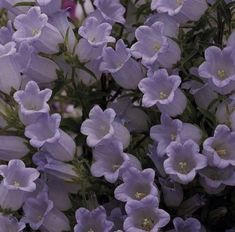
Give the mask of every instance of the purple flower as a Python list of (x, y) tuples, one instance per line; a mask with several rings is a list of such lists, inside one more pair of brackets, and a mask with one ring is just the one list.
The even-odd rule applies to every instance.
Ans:
[(142, 102), (145, 107), (151, 107), (156, 105), (162, 113), (165, 113), (171, 116), (175, 116), (179, 114), (183, 113), (184, 109), (185, 109), (187, 100), (185, 96), (182, 91), (178, 88), (181, 82), (181, 78), (176, 75), (171, 75), (170, 77), (165, 69), (161, 69), (154, 72), (153, 76), (148, 77), (141, 80), (138, 86), (140, 90), (144, 93), (143, 97)]
[(47, 103), (51, 96), (52, 92), (50, 89), (45, 89), (41, 91), (40, 90), (38, 86), (35, 81), (31, 81), (29, 82), (28, 82), (25, 88), (25, 90), (20, 90), (16, 92), (15, 91), (14, 97), (15, 101), (19, 104), (20, 108), (19, 109), (19, 115), (22, 122), (26, 125), (32, 124), (36, 121), (38, 117), (45, 113), (48, 113), (50, 109), (48, 104)]
[(160, 177), (159, 180), (161, 187), (165, 204), (169, 207), (177, 207), (182, 203), (184, 194), (183, 195), (183, 190), (180, 184), (177, 183), (169, 179), (164, 179)]
[(34, 182), (39, 176), (40, 175), (38, 171), (36, 169), (32, 168), (26, 168), (24, 163), (20, 160), (10, 160), (8, 164), (9, 165), (0, 165), (0, 174), (3, 178), (2, 183), (5, 186), (10, 190), (19, 190), (27, 192), (31, 192), (35, 190), (36, 189), (36, 185)]
[(219, 168), (224, 168), (230, 165), (231, 165), (235, 166), (235, 153), (234, 149), (235, 139), (235, 132), (231, 132), (230, 128), (225, 125), (218, 125), (215, 130), (214, 135), (213, 137), (210, 137), (205, 140), (203, 144), (203, 154), (207, 155), (208, 161), (208, 162), (211, 166), (215, 166)]
[(209, 79), (208, 80), (208, 82), (211, 88), (217, 92), (224, 95), (229, 93), (234, 90), (235, 84), (235, 65), (234, 52), (234, 48), (230, 47), (227, 47), (222, 50), (221, 51), (219, 47), (211, 46), (205, 50), (205, 59), (206, 61), (199, 66), (199, 71), (198, 69), (199, 75), (203, 78)]
[(104, 177), (108, 182), (112, 183), (116, 182), (120, 175), (120, 172), (124, 169), (130, 164), (130, 160), (129, 155), (123, 152), (123, 148), (122, 143), (117, 140), (104, 140), (101, 144), (96, 146), (93, 150), (93, 162), (91, 166), (91, 174), (96, 177), (99, 177), (104, 176)]
[(192, 181), (195, 177), (196, 175), (196, 171), (206, 167), (207, 163), (207, 161), (206, 157), (200, 154), (199, 153), (199, 147), (195, 142), (191, 140), (187, 140), (184, 144), (176, 143), (178, 142), (173, 142), (167, 149), (167, 153), (168, 157), (164, 162), (164, 168), (166, 173), (170, 175), (170, 176), (173, 180), (182, 184), (187, 184)]
[(59, 68), (56, 63), (52, 61), (53, 60), (41, 56), (37, 54), (35, 48), (28, 43), (26, 42), (21, 42), (19, 46), (18, 52), (16, 58), (16, 60), (19, 65), (20, 70), (25, 83), (26, 82), (32, 80), (33, 80), (38, 83), (48, 84), (49, 83), (57, 79), (57, 74), (56, 70), (60, 69)]
[(141, 171), (133, 167), (125, 171), (123, 175), (122, 174), (123, 181), (124, 183), (120, 185), (116, 188), (114, 193), (116, 199), (124, 202), (128, 202), (130, 200), (140, 200), (146, 197), (152, 195), (150, 196), (158, 197), (158, 190), (154, 182), (155, 173), (153, 169), (145, 169)]
[(38, 148), (42, 146), (47, 142), (48, 143), (53, 143), (59, 139), (60, 137), (59, 124), (60, 126), (61, 116), (57, 113), (50, 116), (49, 114), (45, 114), (41, 115), (35, 123), (28, 125), (25, 129), (25, 136), (29, 138), (30, 138), (30, 144), (35, 147)]
[(50, 53), (55, 53), (59, 51), (58, 45), (59, 43), (63, 43), (63, 38), (57, 28), (48, 23), (48, 19), (47, 15), (41, 13), (41, 11), (39, 7), (33, 7), (29, 9), (29, 11), (25, 14), (21, 14), (16, 17), (14, 21), (14, 25), (16, 29), (16, 31), (13, 35), (13, 39), (18, 42), (26, 41), (30, 42), (34, 42), (34, 46), (40, 51)]
[(0, 215), (0, 230), (1, 232), (5, 232), (10, 231), (19, 232), (23, 231), (24, 227), (25, 229), (25, 224), (22, 222), (18, 222), (16, 218), (12, 216), (6, 216)]
[(91, 110), (89, 114), (89, 119), (87, 119), (82, 123), (81, 128), (81, 133), (88, 136), (87, 138), (87, 142), (88, 146), (94, 147), (95, 146), (104, 139), (108, 139), (112, 137), (114, 137), (120, 141), (121, 141), (125, 149), (128, 145), (130, 140), (130, 135), (128, 130), (121, 124), (115, 121), (114, 121), (116, 114), (113, 109), (107, 109), (104, 111), (97, 105), (95, 105)]
[(75, 171), (74, 170), (74, 166), (70, 164), (56, 160), (53, 158), (52, 158), (50, 154), (42, 151), (40, 151), (33, 155), (33, 162), (38, 166), (38, 170), (42, 171), (58, 178), (66, 181), (70, 181), (78, 177)]
[(201, 224), (197, 219), (193, 218), (189, 218), (185, 220), (179, 217), (178, 217), (174, 219), (173, 222), (175, 229), (172, 231), (177, 232), (202, 232), (204, 231)]
[(108, 107), (114, 109), (116, 113), (119, 120), (124, 122), (124, 124), (128, 129), (128, 130), (132, 132), (133, 131), (138, 133), (149, 130), (148, 129), (148, 121), (149, 119), (147, 114), (140, 108), (132, 103), (131, 99), (128, 97), (121, 96), (116, 101), (109, 104), (108, 103)]
[(107, 0), (95, 0), (94, 3), (94, 4), (97, 8), (101, 14), (105, 21), (106, 21), (112, 24), (115, 22), (117, 22), (123, 24), (125, 23), (125, 20), (123, 16), (125, 12), (125, 10), (124, 6), (121, 5), (120, 0), (111, 0), (113, 1)]
[(5, 93), (8, 94), (11, 92), (12, 88), (16, 90), (18, 90), (20, 87), (22, 79), (21, 80), (20, 71), (18, 65), (15, 59), (16, 53), (16, 43), (14, 42), (9, 42), (4, 45), (0, 44), (0, 66), (1, 70), (0, 81), (0, 90)]
[(113, 48), (109, 47), (104, 48), (102, 56), (103, 60), (103, 61), (100, 65), (100, 69), (103, 71), (107, 71), (111, 73), (114, 79), (118, 84), (124, 88), (131, 89), (136, 89), (140, 80), (142, 79), (144, 75), (143, 70), (141, 66), (138, 62), (131, 58), (130, 50), (127, 48), (123, 41), (124, 40), (118, 40), (116, 44), (115, 51)]
[(29, 224), (31, 228), (35, 230), (40, 229), (38, 230), (42, 231), (61, 232), (70, 230), (69, 222), (66, 216), (61, 212), (55, 208), (53, 207), (53, 203), (52, 201), (48, 199), (48, 193), (44, 191), (39, 193), (36, 197), (31, 197), (27, 199), (23, 207), (24, 215), (22, 221)]
[(90, 211), (84, 208), (79, 208), (76, 212), (76, 217), (77, 223), (75, 227), (74, 228), (74, 232), (90, 231), (103, 232), (111, 232), (114, 225), (112, 221), (107, 220), (107, 216), (105, 210), (102, 206), (100, 206), (94, 210)]
[(128, 216), (124, 222), (124, 231), (129, 232), (143, 231), (148, 231), (152, 232), (159, 231), (159, 229), (167, 225), (170, 220), (170, 217), (168, 213), (163, 210), (158, 208), (158, 202), (157, 198), (152, 196), (148, 196), (140, 201), (132, 200), (128, 201), (125, 207)]
[(150, 136), (154, 141), (158, 142), (157, 149), (158, 154), (163, 156), (166, 152), (167, 147), (173, 142), (175, 141), (183, 143), (187, 140), (190, 139), (194, 140), (195, 142), (199, 144), (200, 142), (201, 136), (201, 132), (199, 128), (191, 124), (187, 123), (183, 123), (178, 119), (173, 120), (168, 116), (162, 113), (161, 118), (161, 125), (156, 125), (150, 128)]
[[(142, 58), (142, 63), (147, 66), (151, 65), (156, 61), (160, 61), (158, 62), (165, 64), (166, 54), (172, 49), (176, 51), (175, 56), (175, 60), (173, 60), (171, 65), (168, 66), (170, 66), (175, 63), (180, 59), (180, 50), (177, 44), (170, 39), (165, 36), (164, 33), (164, 27), (163, 23), (159, 22), (157, 22), (150, 26), (145, 25), (138, 27), (135, 32), (135, 35), (137, 39), (137, 41), (131, 48), (132, 55), (136, 58)], [(168, 59), (169, 61), (169, 56)]]
[(4, 45), (7, 44), (7, 43), (12, 41), (12, 35), (14, 31), (12, 26), (12, 22), (9, 20), (6, 26), (2, 26), (0, 29), (0, 44)]
[(28, 154), (29, 150), (26, 144), (27, 141), (24, 139), (20, 137), (16, 136), (0, 136), (0, 145), (1, 143), (0, 152), (0, 160), (9, 161), (13, 159), (19, 159), (23, 157)]
[(85, 24), (79, 28), (79, 34), (89, 42), (89, 44), (93, 46), (94, 47), (98, 47), (108, 43), (109, 42), (115, 42), (115, 38), (111, 36), (110, 35), (112, 28), (112, 26), (108, 23), (101, 23), (94, 17), (89, 17), (85, 22)]
[(48, 187), (48, 193), (49, 199), (53, 201), (55, 207), (61, 211), (65, 211), (68, 210), (73, 207), (72, 203), (70, 199), (70, 193), (77, 194), (80, 188), (81, 187), (77, 184), (69, 183), (56, 177), (55, 177), (48, 175), (47, 183)]
[(216, 167), (211, 167), (209, 166), (199, 171), (200, 179), (200, 183), (203, 187), (206, 192), (210, 194), (215, 194), (219, 193), (225, 189), (226, 185), (231, 186), (235, 186), (235, 171), (233, 167), (231, 166), (221, 169)]
[(153, 24), (157, 22), (162, 22), (164, 25), (164, 29), (163, 33), (164, 35), (169, 37), (173, 37), (177, 38), (178, 37), (179, 29), (179, 25), (173, 17), (169, 16), (169, 15), (164, 13), (160, 14), (161, 13), (157, 13), (150, 15), (150, 17), (145, 21), (145, 25), (151, 26)]
[(184, 23), (190, 20), (194, 21), (198, 21), (207, 9), (208, 8), (207, 4), (205, 0), (196, 0), (198, 1), (190, 0), (172, 0), (168, 1), (162, 0), (152, 0), (151, 4), (151, 8), (152, 10), (156, 10), (161, 13), (167, 13), (171, 16), (175, 16), (175, 17), (179, 22)]
[(76, 145), (72, 137), (63, 131), (64, 130), (59, 129), (60, 135), (59, 139), (54, 142), (47, 142), (42, 146), (42, 150), (44, 150), (50, 153), (51, 156), (55, 159), (62, 161), (69, 161), (73, 160), (75, 152), (76, 152)]

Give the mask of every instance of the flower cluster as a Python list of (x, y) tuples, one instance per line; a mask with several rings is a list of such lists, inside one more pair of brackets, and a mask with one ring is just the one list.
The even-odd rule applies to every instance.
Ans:
[(234, 0), (33, 0), (0, 0), (0, 198), (0, 232), (27, 232), (35, 231), (46, 232), (161, 232), (235, 232), (235, 37)]

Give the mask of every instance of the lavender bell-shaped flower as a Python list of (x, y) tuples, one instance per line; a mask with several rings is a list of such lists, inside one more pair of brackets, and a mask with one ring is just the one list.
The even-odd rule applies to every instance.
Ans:
[(140, 201), (132, 200), (128, 201), (125, 207), (128, 216), (124, 222), (124, 231), (128, 232), (145, 231), (155, 232), (160, 231), (158, 230), (166, 225), (167, 225), (170, 220), (170, 217), (168, 213), (163, 210), (158, 208), (159, 203), (157, 198), (152, 196), (148, 196)]
[(195, 178), (197, 170), (199, 170), (207, 166), (207, 158), (199, 153), (199, 147), (195, 142), (191, 140), (187, 140), (184, 144), (181, 144), (177, 142), (173, 142), (167, 149), (167, 154), (168, 158), (164, 161), (164, 168), (166, 173), (170, 175), (170, 176), (173, 180), (182, 184), (187, 184), (193, 180)]
[(116, 182), (119, 177), (120, 177), (120, 172), (131, 165), (131, 161), (129, 155), (129, 154), (123, 152), (123, 147), (122, 143), (117, 140), (113, 139), (109, 139), (108, 140), (104, 140), (101, 144), (96, 146), (93, 150), (93, 162), (91, 166), (91, 174), (96, 177), (99, 177), (104, 176), (104, 177), (108, 182), (112, 183)]
[(219, 47), (211, 46), (205, 50), (205, 59), (206, 61), (200, 65), (198, 70), (199, 74), (202, 78), (206, 78), (210, 87), (217, 92), (223, 95), (227, 94), (233, 91), (235, 86), (235, 59), (234, 57), (235, 51), (233, 47), (225, 47), (222, 51)]
[(32, 80), (33, 80), (38, 83), (43, 84), (47, 84), (57, 79), (57, 71), (59, 68), (56, 63), (52, 61), (52, 60), (45, 57), (43, 57), (37, 54), (36, 49), (28, 43), (26, 42), (21, 42), (19, 46), (18, 52), (16, 58), (17, 63), (19, 64), (19, 68), (24, 81), (25, 82)]
[(42, 151), (40, 151), (33, 155), (33, 161), (38, 167), (37, 169), (58, 178), (69, 182), (78, 177), (77, 174), (74, 170), (74, 166), (70, 164), (54, 159), (50, 154)]
[(61, 119), (60, 115), (56, 113), (50, 116), (49, 114), (45, 114), (41, 115), (35, 123), (28, 125), (25, 129), (25, 136), (30, 139), (30, 144), (35, 147), (38, 148), (42, 147), (46, 142), (49, 143), (53, 143), (59, 140), (60, 136), (60, 132), (59, 127)]
[(207, 9), (208, 7), (206, 0), (196, 0), (198, 1), (190, 0), (173, 0), (169, 1), (161, 0), (152, 0), (151, 4), (151, 8), (152, 10), (156, 10), (160, 13), (167, 13), (171, 16), (175, 16), (175, 17), (179, 22), (184, 23), (190, 20), (193, 21), (198, 21)]
[(200, 183), (203, 187), (206, 192), (210, 194), (215, 194), (219, 193), (224, 190), (225, 187), (228, 186), (235, 186), (235, 174), (234, 167), (230, 166), (220, 169), (222, 168), (212, 167), (209, 166), (199, 171), (200, 179)]
[(15, 19), (14, 24), (16, 31), (13, 35), (13, 39), (18, 42), (27, 41), (31, 43), (41, 52), (51, 53), (55, 53), (59, 51), (58, 44), (64, 42), (63, 38), (57, 28), (52, 25), (48, 23), (48, 18), (46, 14), (42, 14), (40, 7), (31, 7), (26, 14), (22, 14), (18, 15)]
[(85, 135), (87, 135), (87, 142), (88, 146), (93, 147), (95, 146), (104, 139), (108, 139), (113, 137), (117, 139), (122, 142), (124, 148), (125, 148), (129, 145), (130, 137), (129, 131), (120, 123), (114, 121), (116, 114), (114, 110), (109, 108), (104, 111), (97, 105), (95, 105), (91, 110), (89, 114), (89, 119), (87, 119), (82, 123), (81, 128), (81, 133)]
[(187, 100), (185, 96), (182, 91), (178, 88), (181, 82), (181, 78), (176, 75), (171, 75), (170, 77), (165, 69), (161, 69), (154, 72), (153, 76), (148, 77), (141, 80), (138, 86), (140, 90), (144, 93), (142, 101), (144, 107), (151, 107), (156, 105), (162, 113), (168, 114), (170, 116), (174, 116), (178, 115), (182, 113), (186, 107)]
[(180, 49), (178, 45), (172, 40), (168, 38), (164, 35), (164, 26), (162, 22), (157, 22), (150, 26), (145, 25), (138, 27), (135, 32), (135, 35), (137, 39), (136, 43), (132, 45), (131, 49), (132, 55), (136, 58), (142, 58), (142, 63), (147, 66), (153, 65), (157, 61), (165, 67), (170, 67), (177, 62), (180, 58)]
[(7, 44), (7, 43), (12, 41), (12, 36), (14, 32), (12, 25), (12, 22), (9, 20), (6, 26), (2, 26), (0, 29), (0, 44), (4, 45)]
[(197, 143), (199, 144), (201, 139), (202, 134), (199, 128), (191, 124), (187, 123), (182, 123), (179, 119), (175, 119), (173, 120), (168, 116), (162, 113), (161, 118), (161, 123), (162, 124), (151, 127), (150, 132), (150, 136), (154, 141), (158, 142), (157, 149), (158, 154), (163, 156), (166, 152), (167, 147), (173, 142), (175, 141), (179, 142), (184, 143), (186, 140), (191, 139)]
[(34, 181), (38, 178), (40, 174), (39, 173), (36, 169), (32, 168), (26, 168), (24, 163), (20, 160), (12, 160), (10, 161), (9, 161), (8, 165), (0, 165), (0, 174), (3, 178), (3, 179), (0, 185), (0, 193), (2, 197), (0, 199), (0, 204), (2, 208), (6, 209), (8, 208), (14, 210), (18, 210), (22, 205), (24, 201), (25, 194), (28, 192), (32, 192), (36, 189), (36, 185)]
[(106, 21), (112, 24), (116, 22), (123, 24), (125, 23), (124, 15), (125, 11), (125, 7), (120, 3), (120, 0), (111, 0), (113, 1), (107, 0), (94, 0), (94, 4), (97, 8), (98, 10), (101, 14), (105, 22)]
[(86, 20), (84, 25), (79, 28), (79, 34), (88, 41), (90, 45), (94, 47), (98, 47), (108, 43), (109, 42), (115, 42), (115, 38), (111, 36), (110, 36), (112, 28), (112, 26), (108, 23), (100, 23), (95, 17), (91, 17)]
[(148, 129), (148, 123), (149, 119), (147, 114), (139, 107), (133, 104), (130, 98), (128, 97), (120, 96), (117, 100), (108, 104), (108, 107), (113, 109), (116, 113), (119, 120), (124, 122), (125, 127), (127, 127), (130, 132), (134, 131), (134, 132), (138, 133), (149, 130)]
[(31, 81), (29, 82), (28, 82), (25, 88), (25, 90), (20, 90), (16, 92), (15, 91), (14, 97), (15, 101), (19, 104), (19, 111), (18, 111), (20, 119), (25, 125), (28, 125), (33, 123), (43, 114), (48, 113), (50, 109), (48, 104), (47, 103), (51, 96), (52, 92), (50, 89), (45, 89), (40, 91), (39, 87), (38, 86), (35, 81)]
[(185, 220), (179, 217), (178, 217), (173, 220), (174, 228), (175, 229), (171, 232), (202, 232), (204, 231), (202, 226), (200, 222), (195, 218), (188, 218)]
[(102, 56), (103, 60), (101, 64), (100, 65), (100, 69), (103, 71), (107, 71), (111, 73), (115, 81), (122, 87), (128, 89), (136, 89), (140, 80), (144, 77), (144, 73), (140, 63), (131, 58), (130, 50), (127, 48), (123, 41), (122, 39), (118, 40), (116, 44), (115, 51), (113, 48), (109, 47), (104, 48)]
[(61, 232), (70, 230), (69, 222), (66, 216), (61, 212), (53, 206), (53, 202), (52, 201), (48, 199), (48, 195), (47, 192), (42, 191), (44, 192), (39, 193), (36, 197), (31, 197), (27, 199), (23, 207), (24, 215), (22, 221), (29, 224), (31, 228), (35, 230), (39, 229), (40, 231)]
[(9, 42), (4, 45), (0, 44), (0, 67), (1, 71), (0, 78), (0, 90), (5, 93), (8, 94), (11, 92), (12, 88), (16, 90), (18, 90), (20, 87), (22, 79), (20, 75), (20, 71), (18, 67), (18, 65), (15, 59), (16, 53), (16, 43), (14, 42)]
[(0, 160), (9, 161), (13, 159), (19, 159), (25, 156), (29, 153), (29, 149), (26, 144), (27, 141), (24, 139), (20, 137), (16, 136), (0, 136), (0, 145), (1, 143), (0, 152)]
[(12, 216), (6, 216), (0, 215), (0, 232), (6, 232), (10, 231), (17, 232), (22, 232), (25, 227), (25, 224), (22, 222), (18, 222), (16, 218)]
[(133, 167), (132, 167), (127, 170), (126, 170), (122, 176), (123, 181), (124, 183), (120, 185), (116, 188), (114, 193), (116, 199), (124, 202), (128, 202), (130, 200), (140, 200), (146, 197), (152, 195), (150, 196), (158, 197), (158, 190), (154, 182), (155, 173), (153, 169), (145, 169), (141, 171)]
[(210, 137), (205, 140), (203, 144), (203, 154), (207, 155), (209, 165), (218, 167), (219, 168), (224, 168), (230, 165), (235, 166), (235, 153), (234, 149), (235, 139), (235, 132), (231, 131), (230, 128), (225, 125), (218, 125), (215, 130), (214, 135), (213, 137)]
[(60, 136), (59, 139), (53, 142), (47, 142), (42, 146), (42, 150), (44, 150), (50, 153), (51, 156), (55, 159), (62, 161), (69, 161), (73, 160), (75, 152), (76, 152), (76, 145), (73, 139), (70, 135), (63, 131), (64, 130), (59, 129)]
[(91, 211), (88, 210), (84, 208), (79, 208), (76, 212), (76, 217), (77, 223), (74, 228), (74, 232), (80, 232), (84, 231), (94, 232), (92, 231), (101, 232), (111, 232), (114, 225), (112, 221), (107, 220), (107, 216), (105, 210), (102, 206), (99, 206), (99, 207)]
[(168, 207), (172, 207), (176, 208), (177, 207), (182, 203), (184, 195), (183, 193), (183, 189), (182, 189), (181, 185), (173, 181), (169, 178), (170, 179), (164, 179), (160, 177), (159, 180), (161, 186), (161, 190), (163, 194), (163, 198), (165, 203)]

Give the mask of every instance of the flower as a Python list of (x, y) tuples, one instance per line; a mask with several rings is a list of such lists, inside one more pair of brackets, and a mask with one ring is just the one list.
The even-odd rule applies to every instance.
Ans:
[(83, 231), (90, 232), (94, 231), (99, 232), (110, 232), (112, 229), (114, 225), (112, 221), (107, 220), (107, 216), (105, 210), (102, 206), (99, 206), (99, 207), (91, 211), (88, 210), (84, 208), (79, 208), (76, 212), (76, 217), (77, 223), (74, 228), (74, 232), (81, 232)]
[(162, 113), (161, 118), (161, 123), (160, 125), (156, 125), (150, 128), (150, 136), (154, 141), (158, 142), (157, 149), (158, 154), (163, 156), (166, 152), (167, 147), (173, 142), (175, 141), (183, 143), (187, 140), (190, 139), (194, 140), (195, 142), (199, 144), (200, 142), (201, 136), (201, 132), (199, 128), (189, 123), (182, 123), (179, 119), (175, 119), (173, 120), (168, 116)]
[(0, 160), (9, 161), (13, 159), (19, 159), (23, 157), (29, 153), (29, 150), (26, 144), (27, 141), (24, 139), (20, 137), (16, 136), (0, 136), (0, 145), (1, 143), (0, 152)]
[(18, 64), (15, 59), (16, 53), (16, 43), (14, 42), (9, 42), (4, 45), (0, 44), (0, 66), (1, 70), (0, 81), (0, 90), (5, 93), (8, 94), (11, 92), (12, 88), (16, 90), (18, 90), (20, 87), (22, 79), (20, 75), (20, 71), (18, 67)]
[(97, 8), (101, 14), (105, 21), (106, 21), (112, 24), (116, 22), (123, 24), (125, 23), (125, 20), (123, 16), (125, 12), (125, 9), (121, 4), (119, 0), (111, 0), (113, 1), (107, 0), (94, 0), (94, 4)]
[(231, 166), (229, 166), (225, 168), (220, 168), (207, 166), (207, 167), (199, 171), (200, 179), (200, 183), (203, 187), (206, 192), (210, 194), (215, 194), (219, 193), (225, 189), (226, 185), (231, 186), (235, 186), (235, 175), (234, 168)]
[(26, 41), (31, 43), (34, 42), (34, 46), (40, 51), (48, 53), (55, 53), (59, 51), (58, 45), (59, 43), (63, 43), (63, 38), (57, 28), (52, 25), (48, 23), (48, 18), (46, 14), (41, 13), (41, 11), (40, 7), (33, 7), (29, 9), (29, 11), (25, 14), (21, 14), (16, 17), (14, 21), (14, 25), (16, 29), (16, 31), (13, 35), (13, 39), (17, 42), (19, 42)]
[(48, 113), (50, 109), (48, 103), (47, 105), (47, 101), (50, 99), (52, 92), (53, 91), (49, 89), (45, 89), (41, 91), (40, 90), (36, 82), (32, 81), (28, 82), (25, 88), (25, 90), (20, 90), (16, 92), (15, 91), (14, 97), (15, 101), (19, 104), (20, 108), (19, 109), (19, 116), (22, 122), (26, 125), (32, 124), (32, 123), (36, 121), (38, 117), (45, 113)]
[(181, 78), (177, 75), (173, 75), (169, 76), (166, 69), (160, 69), (154, 72), (153, 76), (148, 77), (141, 80), (138, 86), (140, 90), (144, 93), (142, 100), (143, 105), (146, 107), (151, 107), (156, 105), (162, 113), (168, 114), (170, 116), (175, 116), (179, 114), (183, 113), (186, 106), (187, 101), (185, 96), (182, 91), (178, 88), (181, 82)]
[(98, 105), (95, 105), (91, 110), (89, 114), (89, 119), (87, 119), (82, 123), (81, 128), (81, 133), (88, 136), (87, 138), (87, 142), (88, 146), (94, 147), (95, 146), (104, 139), (108, 139), (112, 137), (114, 137), (120, 141), (121, 141), (125, 149), (128, 145), (130, 140), (130, 135), (128, 130), (121, 124), (115, 121), (114, 121), (116, 114), (113, 109), (109, 108), (103, 111)]
[(161, 22), (157, 22), (149, 26), (146, 25), (138, 27), (135, 32), (135, 35), (137, 39), (136, 43), (132, 45), (131, 50), (132, 55), (136, 58), (142, 58), (142, 63), (148, 67), (148, 66), (153, 65), (154, 61), (158, 61), (164, 65), (168, 56), (168, 61), (169, 59), (169, 51), (171, 54), (171, 58), (170, 56), (171, 64), (167, 64), (168, 67), (172, 66), (175, 63), (180, 59), (180, 50), (177, 44), (172, 40), (168, 38), (164, 35), (164, 24)]
[(208, 161), (208, 162), (211, 166), (215, 166), (219, 168), (224, 168), (230, 165), (231, 165), (235, 166), (235, 153), (234, 149), (235, 137), (235, 132), (231, 132), (230, 128), (228, 126), (224, 125), (218, 125), (215, 130), (214, 135), (213, 137), (210, 137), (205, 140), (203, 144), (203, 154), (207, 155)]
[(161, 186), (161, 191), (162, 191), (165, 204), (169, 207), (177, 207), (182, 203), (184, 194), (183, 195), (183, 190), (180, 184), (177, 183), (173, 181), (169, 178), (168, 180), (166, 177), (166, 179), (159, 177), (159, 181)]
[(161, 0), (152, 0), (151, 4), (151, 8), (152, 10), (156, 10), (161, 13), (167, 13), (171, 16), (175, 16), (175, 17), (179, 22), (184, 23), (190, 20), (193, 21), (198, 21), (207, 9), (208, 7), (206, 0), (196, 0), (198, 1), (190, 0), (173, 0), (169, 1)]
[(196, 175), (196, 171), (201, 169), (207, 166), (207, 158), (203, 155), (199, 154), (199, 147), (195, 142), (191, 140), (187, 140), (184, 144), (176, 143), (178, 142), (173, 142), (167, 149), (167, 154), (168, 158), (164, 161), (164, 168), (166, 173), (170, 175), (170, 176), (173, 180), (182, 184), (187, 184), (192, 181), (195, 177)]
[(43, 191), (36, 195), (36, 197), (31, 197), (27, 199), (23, 207), (24, 215), (22, 219), (22, 221), (29, 224), (32, 229), (36, 230), (38, 229), (42, 231), (58, 232), (69, 231), (70, 229), (69, 222), (66, 216), (61, 212), (53, 206), (53, 202), (52, 201), (48, 199), (48, 195), (47, 192)]
[(96, 146), (93, 150), (93, 162), (91, 166), (91, 174), (96, 177), (99, 177), (104, 176), (104, 177), (108, 182), (112, 183), (116, 182), (120, 175), (120, 172), (124, 169), (130, 164), (130, 160), (129, 155), (123, 152), (123, 148), (122, 143), (117, 140), (113, 139), (112, 140), (108, 139), (109, 140), (104, 140), (101, 144)]
[(40, 175), (38, 171), (36, 169), (32, 168), (26, 168), (24, 162), (20, 160), (15, 159), (13, 159), (9, 161), (8, 165), (0, 165), (0, 174), (3, 178), (2, 184), (8, 188), (10, 190), (19, 190), (27, 192), (31, 192), (35, 190), (36, 186), (34, 182), (39, 176)]
[(167, 225), (170, 220), (170, 217), (168, 213), (163, 210), (158, 208), (158, 202), (157, 198), (152, 196), (148, 196), (140, 201), (132, 200), (128, 201), (125, 207), (128, 216), (127, 217), (124, 222), (124, 231), (128, 232), (141, 231), (148, 231), (152, 232), (159, 231), (159, 229)]
[(199, 74), (202, 78), (206, 78), (208, 81), (208, 83), (212, 89), (219, 93), (224, 95), (229, 93), (233, 91), (235, 86), (235, 67), (234, 52), (234, 48), (232, 47), (225, 47), (222, 51), (220, 48), (213, 46), (209, 47), (205, 50), (205, 62), (204, 62), (200, 65), (198, 70)]
[(141, 171), (133, 167), (132, 167), (127, 170), (126, 170), (122, 176), (123, 180), (124, 183), (120, 185), (116, 188), (114, 193), (116, 199), (124, 202), (128, 202), (130, 200), (140, 200), (146, 197), (151, 195), (152, 196), (158, 197), (158, 190), (154, 182), (155, 173), (153, 169), (148, 168)]
[(111, 73), (114, 79), (121, 87), (129, 89), (136, 89), (140, 80), (143, 78), (144, 74), (142, 68), (138, 62), (137, 62), (132, 58), (131, 57), (130, 50), (127, 48), (122, 39), (121, 39), (117, 41), (116, 45), (115, 50), (111, 47), (107, 47), (103, 49), (102, 58), (103, 60), (100, 65), (100, 69), (103, 71), (107, 71)]
[(111, 36), (110, 35), (112, 28), (112, 26), (108, 23), (101, 23), (94, 17), (89, 17), (85, 22), (85, 24), (79, 28), (79, 34), (89, 42), (89, 44), (96, 48), (103, 45), (108, 43), (109, 42), (115, 42), (115, 38)]
[(179, 217), (178, 217), (174, 219), (173, 222), (175, 229), (172, 231), (177, 232), (202, 232), (204, 231), (200, 222), (195, 218), (188, 218), (185, 220)]
[(19, 232), (23, 231), (24, 227), (25, 229), (25, 224), (22, 222), (18, 222), (16, 218), (11, 216), (6, 216), (0, 215), (0, 224), (1, 232), (10, 231)]
[(30, 144), (33, 146), (38, 148), (43, 146), (46, 142), (48, 143), (52, 143), (58, 140), (59, 140), (60, 136), (59, 125), (61, 120), (61, 116), (56, 113), (52, 115), (46, 114), (41, 115), (35, 123), (28, 125), (25, 129), (25, 136), (29, 138), (30, 138)]

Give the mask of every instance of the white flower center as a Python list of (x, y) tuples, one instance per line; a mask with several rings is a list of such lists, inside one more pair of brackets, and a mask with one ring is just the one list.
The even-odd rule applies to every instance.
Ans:
[(135, 194), (135, 198), (138, 200), (140, 200), (146, 196), (146, 193), (140, 192), (136, 192)]
[(184, 174), (188, 173), (188, 163), (186, 162), (179, 162), (178, 165), (179, 171)]
[(227, 77), (227, 75), (224, 69), (219, 69), (217, 72), (218, 77), (222, 80), (226, 79)]
[(147, 231), (151, 231), (154, 225), (154, 221), (150, 218), (144, 218), (141, 225), (142, 228)]
[(161, 91), (160, 94), (160, 99), (166, 99), (168, 97), (168, 93), (167, 95), (164, 91)]
[(91, 227), (87, 232), (95, 232)]
[(112, 166), (112, 170), (115, 171), (121, 166), (117, 164), (115, 164)]
[(227, 153), (226, 149), (220, 149), (216, 150), (216, 151), (219, 156), (223, 156), (222, 157), (227, 155)]
[(14, 186), (16, 187), (20, 187), (20, 183), (18, 181), (14, 181)]
[(161, 46), (162, 45), (158, 42), (156, 42), (153, 47), (153, 50), (157, 52), (158, 51), (160, 50)]
[(35, 36), (39, 33), (39, 30), (37, 29), (32, 29), (32, 35)]

